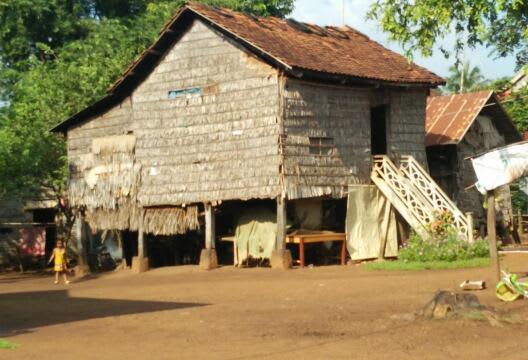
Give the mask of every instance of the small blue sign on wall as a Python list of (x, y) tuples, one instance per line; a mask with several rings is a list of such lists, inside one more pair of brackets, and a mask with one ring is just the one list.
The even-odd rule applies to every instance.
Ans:
[(202, 95), (202, 89), (197, 87), (192, 88), (182, 89), (176, 90), (172, 90), (168, 92), (168, 98), (171, 99), (175, 99), (175, 98), (187, 95)]

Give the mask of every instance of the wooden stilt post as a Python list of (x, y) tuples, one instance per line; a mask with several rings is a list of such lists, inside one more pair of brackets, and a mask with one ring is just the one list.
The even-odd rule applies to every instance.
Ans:
[(146, 272), (149, 268), (149, 260), (147, 256), (146, 249), (145, 239), (144, 234), (144, 215), (145, 211), (143, 207), (139, 209), (138, 226), (138, 255), (133, 258), (132, 265), (132, 270), (137, 273)]
[(522, 216), (522, 212), (519, 208), (517, 215), (517, 224), (518, 232), (519, 236), (522, 236), (523, 234)]
[(272, 268), (283, 269), (287, 269), (291, 268), (292, 264), (292, 260), (291, 253), (285, 247), (286, 230), (287, 222), (287, 218), (286, 199), (281, 196), (277, 197), (277, 229), (275, 247), (275, 251), (273, 251), (271, 259), (271, 264)]
[(277, 197), (277, 223), (276, 246), (276, 250), (280, 251), (285, 249), (286, 225), (286, 217), (287, 219), (286, 210), (286, 200), (281, 197)]
[(471, 212), (467, 212), (466, 215), (468, 225), (468, 239), (467, 239), (469, 243), (473, 243), (474, 241), (474, 237), (473, 233), (474, 229), (474, 222), (473, 213)]
[(144, 258), (146, 253), (145, 248), (144, 227), (144, 218), (143, 209), (140, 209), (140, 215), (138, 221), (138, 257), (140, 258)]
[(218, 267), (217, 255), (215, 248), (215, 215), (213, 206), (209, 203), (204, 204), (205, 214), (205, 249), (202, 250), (200, 257), (200, 268), (204, 270), (210, 270)]
[(76, 237), (77, 243), (77, 250), (78, 254), (77, 261), (77, 265), (75, 269), (75, 274), (78, 278), (90, 273), (87, 258), (87, 249), (85, 245), (85, 221), (83, 212), (79, 211), (76, 219), (75, 230)]
[(126, 254), (125, 250), (123, 232), (119, 230), (117, 231), (116, 232), (116, 239), (118, 243), (118, 245), (121, 249), (121, 256), (122, 258), (120, 267), (121, 269), (125, 269), (127, 268), (126, 259)]
[(500, 266), (497, 249), (496, 228), (495, 198), (495, 191), (488, 191), (488, 202), (487, 223), (487, 227), (489, 246), (490, 255), (491, 263), (493, 274), (493, 280), (497, 283), (500, 279)]
[(211, 204), (205, 204), (205, 222), (206, 230), (205, 228), (206, 244), (206, 248), (209, 249), (215, 249), (215, 216), (214, 211)]

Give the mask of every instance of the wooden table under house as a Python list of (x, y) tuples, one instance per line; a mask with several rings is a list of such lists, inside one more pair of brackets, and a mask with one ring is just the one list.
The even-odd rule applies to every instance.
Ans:
[[(341, 265), (346, 265), (346, 234), (328, 231), (311, 231), (307, 232), (303, 231), (297, 231), (290, 234), (286, 235), (285, 242), (287, 244), (297, 244), (299, 247), (299, 263), (301, 267), (305, 267), (305, 246), (308, 244), (341, 241), (340, 261)], [(234, 266), (238, 266), (238, 249), (236, 240), (234, 236), (225, 236), (220, 238), (220, 241), (233, 242)]]

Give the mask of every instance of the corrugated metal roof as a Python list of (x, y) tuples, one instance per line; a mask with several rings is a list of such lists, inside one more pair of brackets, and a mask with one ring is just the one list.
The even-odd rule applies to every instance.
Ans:
[(482, 91), (470, 93), (450, 95), (448, 96), (433, 96), (428, 98), (426, 112), (426, 146), (453, 144), (458, 144), (462, 139), (471, 125), (490, 98), (493, 93), (492, 91)]
[(484, 114), (491, 117), (494, 125), (500, 133), (504, 136), (507, 143), (511, 143), (519, 141), (523, 138), (502, 106), (496, 94), (492, 91), (481, 91), (477, 92), (444, 96), (430, 96), (427, 101), (425, 131), (426, 129), (426, 138), (425, 142), (426, 146), (457, 144), (461, 141), (479, 114)]

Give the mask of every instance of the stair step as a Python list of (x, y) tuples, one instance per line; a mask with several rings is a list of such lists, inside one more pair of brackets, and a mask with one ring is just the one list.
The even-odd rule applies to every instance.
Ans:
[(425, 228), (412, 214), (407, 206), (390, 187), (381, 178), (373, 176), (372, 179), (373, 181), (379, 189), (389, 201), (396, 210), (405, 220), (419, 235), (423, 237), (427, 237), (427, 232)]
[(460, 234), (471, 240), (471, 232), (468, 219), (454, 204), (415, 159), (410, 156), (403, 157), (399, 168), (386, 156), (375, 156), (371, 178), (376, 185), (393, 206), (420, 236), (427, 237), (426, 227), (433, 219), (433, 213), (437, 210), (448, 211), (453, 215), (454, 223)]

